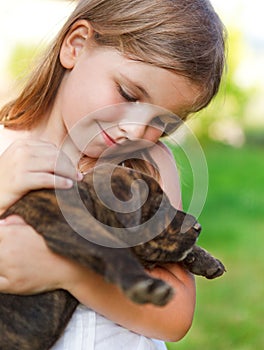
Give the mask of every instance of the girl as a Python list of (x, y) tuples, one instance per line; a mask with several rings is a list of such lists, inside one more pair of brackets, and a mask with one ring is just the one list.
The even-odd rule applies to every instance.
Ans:
[[(175, 207), (180, 207), (180, 195), (177, 173), (172, 157), (167, 149), (168, 157), (164, 157), (164, 146), (159, 142), (160, 137), (173, 131), (177, 125), (174, 114), (185, 120), (189, 114), (204, 108), (218, 91), (224, 65), (224, 31), (222, 23), (207, 0), (81, 0), (78, 4), (18, 97), (3, 107), (0, 113), (0, 119), (4, 126), (1, 133), (0, 184), (0, 213), (32, 189), (53, 187), (66, 188), (72, 186), (72, 179), (81, 180), (80, 170), (91, 168), (108, 148), (119, 149), (128, 142), (132, 148), (141, 140), (158, 145), (149, 148), (147, 153), (157, 164), (164, 189)], [(18, 217), (10, 217), (0, 223), (0, 292), (31, 294), (64, 287), (82, 303), (76, 311), (63, 335), (54, 346), (53, 350), (110, 349), (165, 349), (164, 343), (151, 338), (175, 341), (181, 339), (191, 326), (195, 303), (195, 286), (192, 276), (178, 264), (168, 265), (165, 269), (157, 268), (150, 273), (169, 282), (177, 292), (174, 298), (166, 307), (160, 308), (148, 305), (143, 306), (135, 305), (124, 297), (116, 287), (107, 283), (98, 275), (49, 251), (41, 237)], [(124, 103), (154, 106), (143, 113), (104, 113), (108, 106), (117, 106)], [(85, 117), (81, 137), (89, 140), (84, 151), (72, 131)], [(69, 135), (62, 159), (55, 170), (56, 160), (66, 135)], [(150, 166), (145, 166), (144, 171), (151, 172)], [(135, 161), (131, 166), (136, 166), (141, 161)], [(161, 109), (169, 112), (160, 114)]]

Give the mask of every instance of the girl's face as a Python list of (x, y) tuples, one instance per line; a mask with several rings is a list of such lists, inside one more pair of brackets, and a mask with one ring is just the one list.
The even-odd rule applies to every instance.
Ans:
[(176, 115), (182, 115), (194, 104), (199, 93), (198, 89), (185, 78), (171, 71), (156, 67), (139, 61), (135, 61), (125, 57), (113, 49), (87, 45), (76, 58), (72, 68), (67, 70), (58, 94), (60, 116), (68, 133), (79, 150), (92, 158), (98, 158), (108, 149), (122, 149), (123, 144), (137, 145), (137, 147), (146, 147), (146, 142), (140, 146), (139, 140), (145, 140), (150, 145), (157, 142), (163, 133), (167, 124), (178, 122)]

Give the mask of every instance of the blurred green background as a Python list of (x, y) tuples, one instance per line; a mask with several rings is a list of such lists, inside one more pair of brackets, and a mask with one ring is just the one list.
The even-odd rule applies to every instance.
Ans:
[[(197, 277), (197, 307), (192, 328), (188, 334), (181, 342), (174, 344), (168, 344), (168, 349), (191, 349), (222, 350), (226, 349), (247, 350), (253, 350), (262, 349), (264, 344), (263, 322), (264, 308), (262, 299), (264, 294), (263, 267), (264, 222), (263, 218), (264, 198), (263, 193), (264, 173), (263, 146), (245, 143), (241, 148), (236, 148), (211, 141), (201, 142), (206, 156), (209, 174), (209, 187), (206, 202), (199, 219), (203, 227), (198, 243), (224, 262), (227, 270), (225, 275), (215, 280), (206, 280), (201, 277)], [(184, 206), (188, 206), (192, 190), (192, 178), (187, 160), (175, 146), (174, 153), (178, 162), (181, 166), (181, 175), (184, 179), (183, 188)]]
[[(209, 175), (207, 196), (198, 219), (204, 227), (198, 243), (223, 261), (228, 272), (218, 280), (209, 281), (197, 276), (197, 307), (192, 328), (183, 340), (174, 344), (168, 342), (168, 349), (239, 350), (255, 350), (262, 349), (264, 345), (264, 304), (262, 300), (264, 293), (263, 273), (264, 269), (263, 247), (264, 243), (264, 163), (263, 159), (264, 149), (264, 37), (262, 20), (259, 16), (263, 11), (263, 1), (254, 0), (250, 2), (243, 0), (212, 0), (213, 4), (228, 28), (228, 50), (227, 71), (218, 95), (207, 109), (192, 117), (188, 123), (189, 134), (194, 133), (197, 137), (205, 156)], [(1, 2), (0, 13), (0, 105), (10, 98), (19, 87), (18, 78), (23, 77), (30, 67), (32, 59), (42, 48), (53, 32), (63, 21), (72, 8), (73, 2), (69, 1), (41, 0), (11, 0), (7, 2)], [(186, 135), (183, 140), (176, 143), (167, 140), (173, 151), (181, 176), (184, 209), (187, 210), (192, 197), (193, 185), (195, 180), (192, 165), (183, 150), (183, 145), (190, 135)], [(42, 16), (31, 16), (36, 11)], [(38, 31), (41, 26), (46, 29)]]

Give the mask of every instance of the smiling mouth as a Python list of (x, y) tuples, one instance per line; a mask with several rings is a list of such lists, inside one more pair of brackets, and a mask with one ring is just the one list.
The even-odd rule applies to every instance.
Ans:
[(105, 142), (108, 146), (117, 145), (119, 144), (104, 130), (98, 121), (96, 121), (96, 122), (100, 129), (102, 133), (103, 139), (104, 137)]

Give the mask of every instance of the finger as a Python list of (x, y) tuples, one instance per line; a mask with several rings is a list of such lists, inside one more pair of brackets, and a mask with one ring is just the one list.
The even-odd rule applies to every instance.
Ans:
[(24, 164), (28, 164), (27, 165), (24, 170), (28, 172), (48, 172), (52, 173), (75, 180), (81, 180), (82, 178), (81, 174), (77, 171), (76, 166), (78, 159), (76, 159), (75, 165), (64, 152), (53, 144), (43, 141), (28, 139), (22, 141), (18, 141), (11, 145), (13, 149), (12, 150), (12, 154), (16, 153), (16, 158), (20, 159), (24, 159)]
[(1, 292), (5, 292), (7, 290), (9, 283), (7, 278), (2, 276), (0, 276), (0, 290)]
[(63, 151), (59, 150), (54, 146), (50, 144), (46, 144), (44, 145), (40, 145), (32, 151), (32, 161), (31, 166), (29, 170), (32, 172), (47, 172), (54, 173), (60, 176), (72, 179), (77, 181), (83, 179), (81, 174), (76, 168), (76, 166)]
[(73, 185), (73, 180), (63, 177), (48, 173), (36, 173), (38, 172), (31, 174), (30, 175), (24, 184), (24, 185), (27, 190), (28, 191), (36, 189), (44, 188), (49, 189), (55, 188), (64, 189), (68, 189), (72, 187)]
[(18, 225), (25, 224), (25, 221), (20, 216), (16, 215), (11, 215), (2, 220), (0, 220), (0, 225)]
[(58, 152), (55, 165), (55, 174), (63, 177), (67, 177), (76, 181), (81, 180), (83, 176), (82, 175), (77, 169), (77, 160), (75, 166), (73, 163), (66, 154), (62, 151), (58, 151)]

